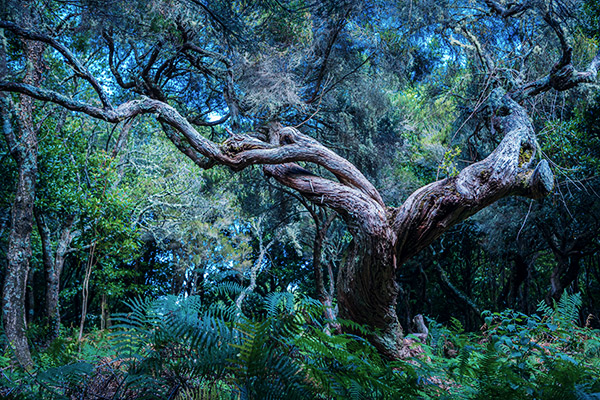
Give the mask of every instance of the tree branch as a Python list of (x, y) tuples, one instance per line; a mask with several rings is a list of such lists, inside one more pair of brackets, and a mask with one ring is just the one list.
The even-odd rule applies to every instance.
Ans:
[(559, 91), (566, 91), (580, 84), (595, 82), (600, 64), (600, 50), (585, 71), (576, 71), (572, 63), (572, 56), (573, 48), (568, 44), (567, 36), (563, 28), (558, 21), (554, 18), (552, 9), (548, 9), (542, 17), (545, 21), (555, 33), (560, 43), (562, 54), (561, 58), (552, 68), (549, 74), (544, 77), (533, 82), (528, 83), (512, 91), (510, 95), (514, 100), (520, 103), (526, 99), (548, 91), (552, 89)]
[(114, 62), (115, 49), (114, 46), (114, 41), (112, 37), (112, 32), (103, 31), (102, 36), (105, 40), (108, 46), (109, 50), (108, 57), (108, 61), (109, 67), (118, 84), (124, 89), (128, 89), (136, 87), (135, 81), (127, 82), (124, 81), (119, 71), (118, 72), (118, 67)]
[(306, 101), (307, 105), (313, 103), (319, 96), (319, 92), (321, 88), (322, 83), (325, 76), (330, 56), (332, 52), (335, 43), (340, 33), (343, 29), (346, 23), (348, 17), (350, 13), (350, 9), (348, 9), (346, 13), (338, 20), (333, 29), (329, 37), (328, 43), (323, 56), (323, 60), (319, 69), (314, 90), (312, 95), (310, 99)]
[(592, 83), (596, 82), (598, 71), (600, 68), (600, 51), (594, 58), (587, 69), (584, 71), (576, 71), (573, 65), (570, 63), (559, 68), (556, 67), (562, 64), (563, 60), (556, 65), (548, 75), (538, 80), (526, 84), (510, 92), (509, 94), (511, 98), (520, 103), (527, 99), (546, 92), (552, 89), (559, 91), (565, 91), (581, 84)]
[(527, 1), (522, 2), (524, 3), (518, 4), (512, 3), (507, 6), (509, 7), (504, 7), (498, 2), (494, 0), (485, 0), (485, 2), (492, 10), (496, 14), (505, 19), (525, 11), (531, 7), (531, 4)]
[[(219, 145), (202, 136), (176, 109), (161, 101), (147, 98), (126, 102), (116, 108), (107, 110), (74, 100), (56, 92), (21, 83), (9, 82), (0, 82), (0, 91), (10, 91), (26, 94), (37, 99), (56, 103), (70, 110), (84, 113), (96, 118), (115, 123), (142, 114), (157, 113), (158, 119), (182, 134), (188, 144), (183, 143), (180, 137), (166, 131), (167, 135), (179, 149), (189, 156), (199, 165), (211, 166), (217, 163), (239, 170), (251, 165), (260, 164), (279, 164), (302, 161), (315, 163), (322, 166), (334, 174), (342, 184), (355, 189), (363, 193), (381, 209), (384, 205), (383, 200), (376, 189), (353, 164), (313, 139), (290, 127), (283, 128), (279, 125), (272, 127), (271, 143), (267, 143), (248, 135), (235, 135)], [(196, 152), (212, 161), (207, 164)], [(346, 212), (352, 210), (352, 205), (347, 204)]]
[(104, 108), (112, 108), (109, 100), (106, 94), (98, 82), (68, 48), (53, 38), (49, 36), (36, 32), (25, 29), (12, 22), (6, 21), (0, 21), (0, 27), (11, 31), (12, 32), (25, 39), (46, 43), (59, 52), (73, 69), (77, 75), (89, 82), (98, 95)]
[[(40, 100), (53, 102), (73, 111), (82, 112), (95, 118), (115, 123), (143, 114), (151, 113), (157, 114), (158, 120), (171, 127), (186, 139), (183, 143), (182, 137), (167, 129), (167, 135), (177, 147), (202, 167), (210, 167), (216, 163), (226, 165), (237, 170), (256, 164), (280, 164), (301, 161), (311, 162), (322, 166), (334, 174), (342, 184), (357, 189), (365, 194), (381, 208), (384, 204), (382, 198), (375, 188), (354, 165), (313, 139), (292, 128), (283, 128), (279, 125), (272, 127), (270, 144), (248, 135), (236, 135), (221, 144), (216, 144), (199, 134), (186, 118), (174, 108), (162, 101), (147, 98), (129, 101), (113, 109), (98, 83), (89, 72), (66, 47), (51, 37), (23, 29), (12, 22), (0, 21), (0, 27), (4, 27), (23, 37), (47, 43), (59, 51), (76, 71), (92, 84), (100, 96), (104, 107), (100, 108), (68, 97), (57, 92), (22, 83), (0, 81), (0, 91), (18, 92)], [(227, 92), (232, 84), (232, 64), (225, 56), (201, 48), (190, 43), (185, 43), (182, 48), (220, 61), (226, 66), (228, 77)], [(160, 46), (156, 46), (151, 52), (149, 60), (142, 74), (147, 84), (149, 71), (158, 56)], [(112, 39), (108, 34), (105, 38), (111, 46)], [(346, 212), (352, 209), (347, 207)], [(207, 157), (208, 162), (202, 158)]]
[(450, 227), (472, 215), (501, 198), (511, 195), (519, 195), (531, 198), (541, 198), (553, 190), (553, 175), (545, 159), (535, 166), (535, 157), (538, 146), (533, 128), (525, 109), (499, 90), (492, 93), (491, 105), (495, 112), (493, 123), (496, 129), (506, 135), (498, 146), (486, 159), (466, 167), (456, 176), (432, 183), (414, 192), (398, 210), (394, 220), (394, 228), (398, 233), (396, 249), (399, 265), (423, 249)]
[(434, 270), (438, 276), (442, 287), (445, 290), (465, 304), (479, 317), (481, 316), (481, 310), (473, 300), (467, 296), (464, 292), (459, 289), (451, 282), (446, 273), (441, 266), (436, 262), (431, 263)]
[(368, 235), (379, 236), (387, 227), (386, 209), (363, 192), (351, 187), (320, 177), (294, 163), (284, 163), (286, 164), (268, 165), (263, 166), (266, 175), (273, 177), (280, 183), (299, 192), (313, 203), (331, 208), (339, 213), (348, 224), (351, 229), (358, 229)]

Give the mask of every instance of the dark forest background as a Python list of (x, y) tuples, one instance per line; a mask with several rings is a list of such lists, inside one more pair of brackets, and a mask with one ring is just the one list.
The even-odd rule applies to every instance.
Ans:
[[(565, 91), (549, 90), (523, 102), (539, 140), (538, 157), (547, 161), (554, 175), (554, 190), (541, 200), (507, 196), (453, 227), (399, 269), (395, 278), (400, 286), (396, 315), (404, 331), (405, 359), (388, 361), (362, 339), (370, 328), (335, 318), (337, 275), (351, 257), (352, 232), (342, 218), (265, 175), (256, 164), (239, 171), (219, 166), (204, 170), (179, 150), (162, 121), (146, 114), (114, 124), (2, 87), (4, 141), (0, 140), (0, 280), (6, 286), (14, 208), (27, 154), (37, 154), (37, 167), (28, 180), (34, 184), (30, 248), (22, 298), (24, 327), (31, 360), (23, 364), (10, 339), (0, 335), (0, 394), (12, 398), (177, 398), (181, 399), (254, 398), (460, 398), (600, 399), (600, 93), (596, 80)], [(387, 206), (398, 207), (419, 187), (451, 176), (487, 156), (501, 141), (490, 122), (489, 99), (496, 87), (513, 88), (547, 74), (564, 56), (563, 40), (569, 43), (575, 69), (583, 71), (599, 57), (600, 5), (597, 0), (505, 3), (492, 1), (241, 1), (93, 0), (4, 2), (1, 8), (0, 81), (30, 82), (100, 107), (89, 73), (116, 103), (161, 92), (172, 106), (185, 113), (200, 134), (218, 143), (241, 132), (259, 132), (271, 120), (294, 127), (351, 161), (379, 191)], [(85, 65), (80, 68), (50, 42), (32, 40), (11, 23), (53, 38)], [(188, 54), (179, 45), (189, 39), (203, 48)], [(329, 175), (320, 165), (300, 164), (316, 174)], [(25, 147), (27, 126), (35, 132), (35, 144)], [(34, 43), (44, 43), (36, 59)], [(8, 129), (18, 133), (12, 142)]]

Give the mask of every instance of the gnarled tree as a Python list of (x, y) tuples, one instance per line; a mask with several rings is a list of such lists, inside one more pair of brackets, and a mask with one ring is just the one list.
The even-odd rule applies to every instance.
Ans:
[[(491, 131), (501, 138), (499, 145), (485, 158), (468, 166), (454, 176), (434, 182), (417, 190), (399, 207), (387, 207), (377, 189), (354, 164), (295, 127), (282, 125), (291, 108), (281, 107), (262, 108), (256, 105), (263, 95), (265, 103), (274, 97), (298, 100), (303, 92), (286, 73), (286, 66), (280, 67), (281, 77), (275, 82), (257, 59), (247, 59), (227, 46), (227, 41), (216, 44), (209, 39), (213, 33), (237, 40), (245, 34), (229, 23), (251, 14), (247, 9), (239, 10), (216, 1), (211, 7), (221, 7), (218, 12), (199, 1), (184, 2), (168, 1), (152, 3), (164, 16), (154, 20), (161, 28), (142, 35), (142, 23), (120, 28), (117, 23), (90, 24), (87, 2), (73, 5), (74, 11), (57, 24), (37, 29), (25, 26), (17, 19), (0, 21), (0, 27), (14, 37), (43, 44), (73, 70), (73, 80), (84, 80), (95, 93), (94, 101), (50, 87), (40, 87), (5, 76), (0, 83), (0, 91), (18, 93), (116, 124), (142, 114), (155, 116), (174, 145), (203, 169), (223, 164), (236, 172), (252, 165), (262, 165), (266, 176), (295, 191), (314, 204), (335, 210), (347, 224), (353, 239), (346, 262), (338, 273), (337, 296), (340, 316), (372, 327), (371, 342), (388, 358), (398, 358), (402, 344), (402, 330), (395, 312), (399, 289), (395, 276), (405, 262), (427, 246), (449, 228), (503, 197), (515, 195), (536, 199), (547, 195), (553, 188), (553, 176), (547, 162), (539, 157), (536, 135), (524, 103), (527, 99), (552, 89), (563, 90), (594, 80), (600, 63), (600, 55), (596, 56), (586, 71), (576, 71), (571, 62), (571, 49), (550, 3), (540, 10), (537, 3), (504, 6), (491, 0), (481, 4), (497, 19), (517, 18), (527, 12), (539, 17), (554, 31), (562, 47), (562, 56), (547, 76), (529, 83), (510, 82), (508, 90), (503, 89), (492, 58), (463, 19), (459, 26), (449, 27), (461, 38), (458, 43), (480, 59), (489, 80), (486, 109)], [(328, 44), (305, 73), (310, 76), (305, 103), (314, 106), (336, 85), (323, 79), (331, 65), (331, 49), (346, 21), (358, 5), (345, 2), (342, 12), (315, 5), (315, 14), (330, 12), (331, 27), (321, 30)], [(78, 34), (82, 26), (99, 29), (102, 39), (94, 40), (101, 63), (88, 68), (63, 37)], [(235, 132), (223, 141), (210, 140), (199, 128), (225, 123), (230, 117)], [(239, 133), (240, 120), (251, 113), (260, 114), (262, 121), (271, 120), (249, 133)], [(217, 109), (223, 117), (213, 121), (205, 118)], [(110, 73), (115, 87), (99, 79)], [(321, 174), (309, 171), (307, 164), (317, 165)]]

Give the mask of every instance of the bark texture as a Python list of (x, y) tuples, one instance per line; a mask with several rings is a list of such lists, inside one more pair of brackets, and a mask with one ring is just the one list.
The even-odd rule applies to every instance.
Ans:
[(67, 255), (74, 237), (73, 229), (75, 220), (74, 216), (70, 215), (65, 218), (64, 224), (60, 229), (55, 245), (54, 243), (53, 236), (41, 210), (34, 208), (35, 217), (42, 244), (42, 256), (44, 268), (44, 275), (46, 283), (45, 304), (45, 315), (50, 331), (48, 342), (52, 341), (59, 335), (60, 321), (59, 294), (60, 288), (61, 276), (65, 261)]
[[(526, 111), (520, 104), (524, 99), (552, 89), (563, 90), (595, 79), (600, 63), (600, 55), (596, 57), (586, 71), (578, 72), (572, 67), (569, 48), (562, 39), (563, 57), (547, 77), (523, 86), (508, 94), (497, 88), (489, 95), (490, 124), (493, 132), (502, 138), (498, 147), (484, 159), (465, 168), (458, 175), (432, 183), (416, 191), (398, 208), (386, 207), (379, 192), (352, 163), (298, 130), (273, 123), (252, 133), (233, 135), (223, 143), (215, 143), (199, 133), (192, 124), (207, 125), (192, 116), (186, 117), (166, 101), (159, 85), (148, 74), (161, 48), (156, 46), (141, 74), (145, 85), (138, 88), (138, 82), (128, 82), (119, 74), (119, 66), (112, 58), (116, 52), (109, 32), (105, 38), (109, 47), (110, 71), (124, 90), (135, 89), (146, 96), (113, 107), (103, 88), (69, 50), (55, 38), (26, 29), (11, 22), (0, 21), (0, 26), (16, 35), (46, 44), (56, 50), (81, 79), (85, 80), (97, 94), (98, 103), (86, 103), (28, 82), (0, 81), (0, 91), (9, 91), (58, 104), (72, 111), (81, 112), (94, 118), (116, 123), (144, 114), (153, 114), (161, 124), (166, 135), (177, 148), (203, 169), (223, 164), (236, 172), (251, 165), (262, 165), (266, 176), (297, 192), (310, 203), (335, 210), (348, 226), (353, 238), (349, 253), (337, 276), (338, 303), (340, 316), (368, 326), (374, 331), (369, 340), (388, 358), (397, 358), (401, 354), (402, 330), (396, 315), (396, 305), (399, 289), (396, 279), (399, 268), (448, 229), (501, 198), (512, 195), (539, 198), (553, 190), (553, 175), (546, 161), (539, 161), (535, 133)], [(184, 41), (180, 48), (183, 56), (200, 55), (224, 66), (228, 78), (226, 97), (230, 103), (234, 120), (237, 113), (231, 62), (224, 56), (200, 48)], [(529, 7), (509, 6), (490, 0), (486, 3), (498, 15), (507, 18), (526, 11)], [(327, 170), (332, 178), (317, 175), (297, 163), (314, 164)], [(322, 272), (315, 270), (319, 293), (324, 292)], [(485, 52), (476, 39), (472, 37), (480, 53)], [(554, 29), (552, 17), (548, 16), (548, 25)], [(314, 246), (323, 245), (318, 236)], [(560, 38), (562, 31), (555, 29)], [(315, 258), (315, 266), (321, 262)]]
[(334, 332), (341, 333), (341, 326), (336, 322), (337, 318), (337, 314), (334, 304), (334, 281), (332, 265), (328, 263), (327, 267), (329, 279), (329, 291), (325, 287), (325, 282), (322, 263), (323, 253), (323, 249), (328, 230), (335, 217), (335, 213), (328, 217), (326, 215), (322, 218), (318, 215), (316, 211), (306, 204), (305, 205), (310, 212), (315, 224), (315, 236), (313, 242), (313, 266), (315, 277), (315, 285), (317, 297), (324, 308), (324, 316), (326, 321), (326, 332), (330, 333)]
[[(21, 95), (19, 109), (13, 122), (13, 107), (8, 97), (3, 92), (0, 97), (3, 131), (10, 152), (17, 165), (18, 175), (16, 191), (11, 213), (11, 228), (7, 256), (7, 270), (2, 295), (2, 318), (7, 339), (18, 361), (23, 367), (28, 368), (33, 364), (25, 332), (26, 327), (25, 304), (27, 279), (29, 272), (31, 253), (31, 234), (33, 226), (33, 212), (35, 197), (35, 188), (38, 165), (38, 141), (33, 119), (34, 99), (29, 96)], [(42, 43), (25, 41), (24, 46), (29, 66), (24, 79), (25, 84), (34, 86), (39, 84), (41, 77), (41, 58), (43, 50)], [(0, 72), (1, 77), (6, 73), (4, 64)], [(4, 48), (0, 57), (5, 61)]]
[(257, 286), (257, 280), (258, 276), (264, 267), (266, 257), (271, 246), (275, 243), (275, 239), (273, 239), (266, 244), (264, 242), (263, 233), (260, 219), (253, 227), (257, 235), (259, 244), (259, 253), (250, 270), (249, 284), (239, 295), (236, 300), (236, 306), (239, 312), (241, 312), (244, 300), (249, 295), (254, 292)]

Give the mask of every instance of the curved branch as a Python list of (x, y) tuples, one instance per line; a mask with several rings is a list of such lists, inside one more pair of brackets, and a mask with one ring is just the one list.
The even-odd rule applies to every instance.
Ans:
[(36, 32), (25, 29), (12, 22), (6, 21), (0, 21), (0, 27), (8, 30), (26, 39), (46, 43), (59, 52), (73, 69), (77, 75), (89, 82), (98, 95), (102, 103), (105, 108), (111, 108), (110, 102), (106, 94), (98, 82), (85, 67), (69, 49), (52, 37)]
[(311, 162), (322, 166), (334, 174), (341, 183), (356, 188), (367, 195), (381, 206), (385, 205), (378, 191), (354, 165), (314, 139), (291, 127), (282, 127), (277, 123), (271, 129), (271, 148), (265, 147), (266, 143), (246, 135), (235, 135), (225, 143), (229, 150), (237, 154), (235, 161), (238, 166), (243, 167), (252, 164), (278, 164), (299, 161)]
[(492, 97), (492, 105), (496, 112), (493, 122), (496, 129), (505, 134), (501, 143), (487, 158), (464, 169), (456, 176), (432, 183), (414, 192), (397, 211), (393, 227), (398, 234), (396, 246), (397, 259), (400, 264), (423, 249), (450, 227), (503, 197), (511, 195), (519, 195), (531, 198), (541, 198), (553, 189), (553, 175), (545, 159), (535, 165), (535, 155), (538, 147), (532, 125), (525, 110), (507, 95), (501, 96), (499, 92), (493, 92)]
[(584, 71), (576, 71), (572, 63), (572, 55), (573, 49), (569, 42), (566, 32), (559, 22), (553, 16), (552, 3), (550, 3), (550, 8), (541, 16), (547, 25), (553, 30), (559, 41), (562, 54), (560, 60), (551, 68), (550, 73), (542, 78), (524, 85), (514, 90), (509, 95), (518, 102), (522, 102), (526, 99), (548, 91), (552, 89), (559, 91), (566, 91), (580, 84), (595, 82), (600, 64), (600, 50), (591, 62), (588, 68)]
[[(0, 21), (0, 27), (4, 27), (25, 38), (47, 43), (60, 52), (77, 73), (90, 82), (102, 100), (103, 108), (72, 99), (57, 92), (21, 83), (9, 82), (0, 82), (0, 90), (18, 92), (41, 100), (53, 102), (73, 111), (83, 112), (95, 118), (115, 123), (141, 114), (150, 113), (158, 114), (158, 119), (181, 133), (193, 151), (177, 135), (166, 133), (176, 146), (201, 166), (217, 163), (225, 165), (237, 170), (256, 164), (276, 164), (300, 161), (312, 162), (322, 166), (334, 174), (341, 183), (360, 190), (382, 207), (384, 203), (378, 191), (354, 165), (308, 136), (301, 134), (297, 129), (278, 126), (269, 144), (248, 135), (237, 135), (220, 145), (216, 144), (199, 134), (186, 118), (165, 102), (146, 98), (123, 103), (115, 109), (111, 106), (108, 98), (96, 80), (70, 51), (52, 37), (24, 29), (12, 22)], [(229, 59), (221, 54), (203, 49), (191, 43), (184, 43), (182, 47), (183, 51), (190, 51), (218, 60), (226, 66), (228, 78), (226, 88), (226, 97), (231, 97), (233, 89), (233, 78), (232, 65)], [(142, 72), (142, 76), (148, 86), (152, 89), (148, 74), (157, 57), (161, 47), (160, 42), (151, 52), (148, 63)], [(111, 36), (106, 33), (105, 38), (109, 45), (109, 58), (113, 53)], [(209, 159), (208, 163), (194, 152)], [(128, 86), (121, 78), (120, 86)], [(113, 74), (118, 77), (118, 71), (114, 69)], [(231, 116), (235, 119), (234, 111)]]
[(572, 47), (568, 43), (566, 35), (564, 30), (562, 26), (552, 17), (552, 13), (553, 12), (549, 11), (543, 16), (543, 20), (548, 24), (558, 37), (561, 47), (562, 53), (563, 53), (560, 61), (555, 68), (559, 69), (571, 63), (572, 57)]
[(124, 89), (128, 89), (136, 87), (135, 81), (125, 82), (122, 77), (118, 69), (118, 65), (115, 65), (114, 60), (115, 52), (114, 41), (112, 37), (112, 31), (103, 31), (102, 36), (105, 40), (108, 46), (109, 51), (108, 56), (108, 63), (112, 74), (115, 78), (118, 84)]
[(23, 93), (40, 100), (54, 102), (70, 110), (84, 113), (96, 118), (115, 123), (142, 114), (154, 113), (162, 121), (182, 134), (188, 144), (196, 152), (212, 161), (208, 162), (204, 161), (176, 136), (167, 134), (176, 146), (195, 161), (201, 167), (204, 163), (211, 166), (216, 163), (228, 166), (236, 170), (240, 170), (248, 166), (258, 164), (279, 164), (300, 161), (311, 162), (322, 166), (334, 174), (342, 184), (357, 189), (369, 197), (371, 201), (381, 207), (385, 205), (377, 190), (353, 164), (313, 139), (290, 127), (283, 128), (278, 125), (272, 129), (271, 144), (248, 135), (236, 135), (221, 144), (217, 144), (202, 136), (175, 108), (161, 101), (147, 98), (126, 102), (114, 109), (102, 109), (70, 98), (59, 93), (25, 84), (12, 82), (0, 82), (0, 91), (9, 91)]
[(507, 8), (503, 6), (498, 2), (494, 0), (485, 0), (485, 2), (492, 10), (496, 14), (503, 18), (508, 18), (515, 15), (528, 10), (531, 6), (530, 2), (526, 1), (520, 4), (510, 3)]
[(225, 74), (225, 82), (223, 94), (229, 109), (228, 117), (229, 115), (235, 124), (237, 124), (237, 120), (240, 109), (239, 99), (236, 96), (234, 84), (234, 76), (233, 65), (230, 59), (222, 54), (213, 51), (207, 50), (195, 44), (186, 41), (182, 46), (182, 50), (185, 52), (191, 52), (196, 53), (204, 57), (209, 57), (222, 63), (226, 67)]
[(378, 236), (387, 229), (387, 219), (385, 207), (374, 202), (368, 195), (354, 188), (315, 175), (295, 163), (286, 163), (274, 165), (264, 165), (263, 169), (266, 175), (275, 178), (278, 182), (299, 192), (310, 201), (318, 205), (327, 206), (340, 213), (351, 229), (358, 229), (368, 235)]
[(482, 62), (487, 69), (487, 74), (492, 74), (495, 69), (494, 63), (488, 52), (484, 48), (478, 38), (469, 30), (461, 23), (460, 31), (463, 35), (473, 46)]
[(562, 65), (564, 61), (564, 57), (552, 70), (548, 75), (538, 80), (526, 84), (510, 92), (510, 97), (520, 103), (527, 99), (548, 91), (552, 89), (559, 91), (566, 91), (580, 84), (593, 83), (597, 80), (598, 71), (600, 68), (600, 51), (594, 58), (587, 69), (584, 71), (576, 71), (574, 67), (570, 62), (566, 65)]
[(313, 103), (319, 96), (319, 92), (325, 76), (328, 65), (329, 60), (335, 44), (338, 38), (340, 33), (344, 28), (346, 24), (349, 15), (351, 10), (350, 7), (343, 16), (336, 22), (330, 35), (328, 39), (327, 45), (322, 58), (323, 60), (320, 67), (317, 75), (315, 87), (312, 95), (310, 99), (306, 101), (307, 105)]
[(472, 310), (474, 314), (480, 317), (482, 313), (481, 310), (474, 301), (452, 283), (447, 274), (443, 269), (436, 261), (431, 264), (435, 273), (437, 274), (440, 282), (440, 284), (443, 290), (450, 293), (450, 295), (456, 297), (460, 301), (466, 305)]
[(200, 115), (195, 116), (189, 119), (192, 124), (199, 126), (211, 127), (220, 125), (224, 123), (230, 118), (231, 114), (232, 113), (228, 113), (216, 120), (210, 121), (206, 121), (202, 119)]

